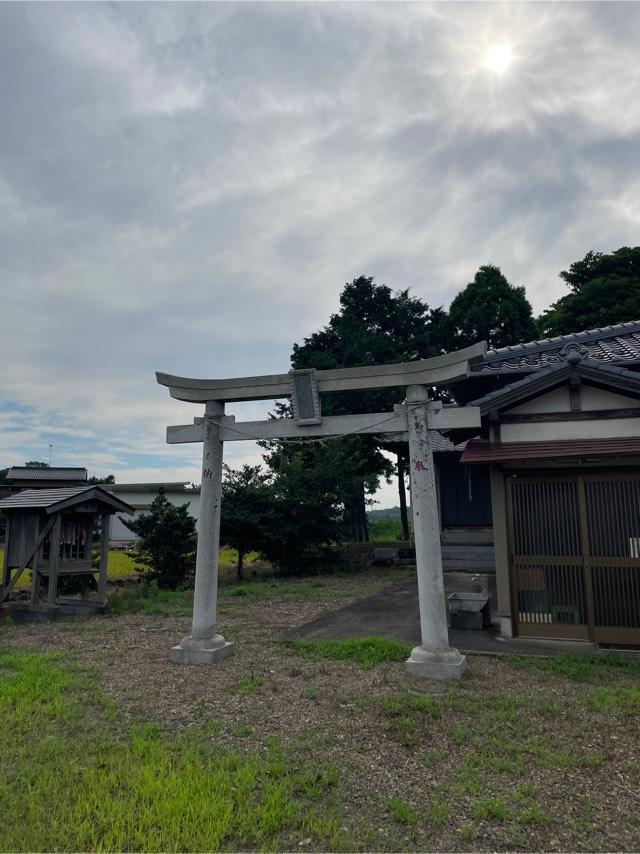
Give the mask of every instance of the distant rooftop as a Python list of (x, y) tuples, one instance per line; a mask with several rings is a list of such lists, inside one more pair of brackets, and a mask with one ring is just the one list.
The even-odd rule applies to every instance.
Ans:
[(199, 492), (199, 488), (195, 489), (190, 489), (188, 480), (184, 482), (164, 482), (122, 483), (106, 484), (102, 486), (108, 491), (114, 493), (141, 492), (156, 492), (162, 487), (166, 493), (188, 493)]
[(51, 481), (61, 481), (65, 480), (72, 481), (87, 481), (87, 468), (51, 467), (41, 468), (21, 466), (9, 468), (9, 470), (6, 477), (7, 481), (16, 480)]
[(584, 356), (610, 364), (627, 365), (631, 363), (640, 363), (640, 320), (544, 339), (488, 351), (483, 359), (474, 364), (471, 369), (471, 376), (483, 376), (507, 373), (527, 373), (563, 360), (563, 351), (570, 345), (577, 347)]

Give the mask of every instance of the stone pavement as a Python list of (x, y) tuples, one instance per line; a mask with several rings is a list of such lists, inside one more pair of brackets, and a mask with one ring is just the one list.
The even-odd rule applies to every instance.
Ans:
[[(416, 645), (420, 643), (420, 624), (416, 580), (412, 579), (323, 615), (308, 623), (290, 630), (285, 634), (285, 639), (301, 638), (311, 640), (353, 638), (371, 636), (381, 636)], [(547, 656), (565, 652), (584, 654), (596, 654), (600, 651), (594, 643), (581, 642), (523, 639), (504, 639), (498, 636), (496, 627), (483, 631), (449, 630), (450, 645), (466, 653), (495, 655), (500, 654), (514, 654)], [(445, 573), (445, 589), (447, 594), (456, 591), (478, 589), (471, 582), (470, 576), (459, 573)], [(492, 613), (496, 605), (492, 589), (491, 603)]]

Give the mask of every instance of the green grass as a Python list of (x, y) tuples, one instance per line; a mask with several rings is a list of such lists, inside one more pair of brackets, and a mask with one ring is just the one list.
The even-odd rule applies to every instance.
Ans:
[(442, 714), (441, 708), (431, 696), (426, 694), (415, 694), (405, 691), (397, 694), (387, 696), (382, 698), (382, 705), (387, 721), (387, 732), (392, 739), (407, 747), (415, 746), (428, 731), (424, 721), (431, 719), (439, 719)]
[(329, 659), (339, 661), (351, 661), (360, 664), (363, 669), (369, 669), (380, 663), (388, 661), (402, 661), (409, 657), (411, 646), (384, 638), (375, 636), (361, 638), (344, 640), (334, 640), (310, 641), (299, 639), (289, 642), (285, 646), (292, 651), (306, 658), (313, 660)]
[(324, 599), (328, 595), (326, 582), (316, 579), (296, 582), (286, 579), (272, 578), (268, 580), (246, 581), (231, 588), (228, 593), (233, 597), (246, 597), (250, 599), (259, 599), (277, 596), (286, 600), (296, 601), (305, 599), (310, 600)]
[(418, 818), (417, 812), (398, 797), (394, 797), (389, 800), (389, 808), (391, 813), (395, 820), (404, 825), (413, 825), (417, 824)]
[(252, 673), (241, 677), (236, 686), (236, 692), (245, 695), (256, 693), (259, 688), (264, 684), (264, 677)]
[(553, 674), (563, 676), (574, 681), (585, 682), (596, 682), (607, 681), (613, 678), (628, 676), (635, 678), (640, 678), (640, 656), (629, 656), (613, 652), (599, 656), (593, 656), (569, 654), (558, 655), (548, 658), (529, 656), (505, 656), (504, 660), (512, 666), (518, 668), (533, 669), (545, 674)]
[(504, 821), (507, 819), (508, 811), (507, 805), (501, 799), (492, 797), (476, 800), (473, 806), (472, 811), (474, 818), (480, 820), (491, 820)]
[(131, 578), (136, 578), (138, 574), (135, 567), (135, 562), (131, 553), (116, 549), (110, 549), (108, 555), (107, 574), (109, 580), (114, 581)]
[(394, 542), (403, 540), (402, 531), (402, 525), (400, 520), (387, 519), (389, 520), (378, 520), (369, 522), (369, 539), (373, 542)]
[(0, 651), (0, 711), (3, 723), (0, 733), (0, 794), (4, 816), (0, 828), (0, 850), (142, 851), (269, 850), (294, 848), (300, 838), (309, 837), (315, 849), (353, 849), (355, 842), (345, 837), (335, 795), (339, 775), (334, 766), (303, 766), (292, 762), (284, 749), (271, 739), (262, 750), (239, 755), (214, 743), (215, 730), (193, 727), (171, 739), (155, 724), (126, 725), (98, 690), (96, 674), (79, 668), (58, 656), (33, 653)]
[(632, 686), (628, 687), (597, 687), (586, 699), (587, 708), (606, 714), (619, 714), (629, 716), (635, 716), (640, 714), (640, 686)]
[[(138, 577), (134, 556), (132, 552), (127, 552), (120, 549), (110, 549), (108, 556), (108, 577), (110, 581), (116, 581)], [(226, 568), (235, 567), (237, 559), (237, 552), (233, 549), (225, 547), (219, 550), (219, 567)], [(30, 572), (26, 570), (18, 583), (17, 588), (29, 587)], [(247, 562), (257, 558), (257, 553), (251, 553), (246, 557)], [(0, 547), (0, 562), (4, 557), (4, 549)]]
[(432, 823), (438, 826), (443, 826), (447, 824), (450, 816), (450, 811), (447, 802), (441, 797), (434, 797), (427, 806), (427, 814)]
[(116, 615), (131, 613), (144, 613), (152, 615), (171, 615), (187, 616), (192, 613), (193, 597), (193, 590), (160, 590), (155, 582), (148, 584), (142, 583), (138, 585), (123, 588), (109, 597), (109, 611)]

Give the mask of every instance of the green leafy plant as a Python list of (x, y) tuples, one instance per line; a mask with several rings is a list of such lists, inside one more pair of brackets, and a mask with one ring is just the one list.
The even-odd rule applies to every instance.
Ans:
[(195, 558), (197, 538), (195, 521), (188, 511), (188, 504), (175, 506), (168, 501), (162, 488), (157, 497), (152, 503), (149, 512), (132, 521), (120, 516), (122, 522), (132, 531), (140, 537), (136, 552), (133, 556), (137, 571), (146, 579), (156, 581), (160, 589), (174, 589), (191, 581), (195, 572)]

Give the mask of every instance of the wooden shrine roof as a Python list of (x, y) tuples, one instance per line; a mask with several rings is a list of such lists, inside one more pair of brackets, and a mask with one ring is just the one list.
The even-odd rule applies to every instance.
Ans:
[(134, 513), (134, 508), (97, 485), (79, 487), (66, 487), (54, 489), (34, 489), (24, 490), (0, 501), (0, 511), (15, 510), (43, 509), (49, 514), (89, 501), (94, 500), (103, 505), (112, 512)]

